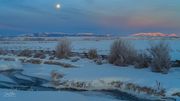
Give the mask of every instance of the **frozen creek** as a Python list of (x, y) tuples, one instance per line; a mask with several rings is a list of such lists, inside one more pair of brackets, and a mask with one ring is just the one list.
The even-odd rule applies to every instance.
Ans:
[[(66, 88), (62, 88), (58, 89), (50, 85), (51, 80), (49, 76), (51, 70), (53, 70), (57, 67), (52, 67), (48, 69), (43, 69), (44, 66), (47, 66), (45, 65), (40, 65), (24, 64), (20, 70), (20, 68), (5, 70), (1, 70), (0, 73), (0, 78), (1, 76), (0, 83), (0, 87), (2, 91), (0, 94), (3, 96), (3, 92), (10, 92), (13, 90), (14, 93), (15, 91), (16, 96), (28, 96), (25, 94), (31, 93), (30, 96), (36, 96), (37, 98), (37, 94), (42, 96), (43, 95), (54, 94), (58, 96), (53, 96), (63, 100), (65, 98), (61, 96), (63, 95), (67, 96), (67, 99), (71, 101), (71, 100), (74, 101), (74, 99), (69, 99), (67, 95), (71, 96), (73, 95), (75, 99), (79, 96), (78, 100), (82, 99), (83, 97), (84, 101), (94, 101), (98, 99), (104, 101), (150, 101), (157, 101), (144, 98), (139, 98), (130, 94), (113, 89), (96, 89), (90, 90), (82, 89)], [(3, 98), (5, 99), (6, 97), (2, 97), (3, 100)], [(46, 101), (46, 100), (49, 101), (47, 99), (43, 99)], [(47, 92), (42, 92), (42, 91), (46, 91)], [(25, 92), (27, 93), (22, 93)], [(41, 99), (43, 98), (38, 98)]]

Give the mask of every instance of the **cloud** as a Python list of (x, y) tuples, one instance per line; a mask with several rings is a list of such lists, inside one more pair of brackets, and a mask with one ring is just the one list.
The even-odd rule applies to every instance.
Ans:
[[(167, 33), (171, 32), (175, 33), (180, 32), (180, 20), (178, 19), (180, 15), (177, 11), (179, 9), (178, 3), (176, 4), (174, 3), (178, 1), (160, 1), (152, 0), (148, 1), (144, 0), (141, 0), (141, 2), (135, 2), (132, 0), (73, 0), (75, 1), (69, 0), (27, 0), (0, 0), (0, 22), (16, 26), (1, 25), (1, 28), (11, 29), (15, 28), (21, 28), (21, 27), (32, 30), (40, 30), (44, 31), (48, 29), (53, 31), (54, 30), (60, 31), (63, 30), (70, 30), (74, 29), (76, 32), (83, 30), (89, 30), (89, 32), (94, 31), (101, 31), (106, 33), (108, 31), (112, 33), (119, 33), (124, 32), (128, 33), (149, 32), (160, 32)], [(62, 9), (57, 11), (52, 6), (59, 1), (62, 5)]]
[(39, 5), (36, 5), (37, 0), (36, 2), (36, 0), (32, 0), (31, 2), (28, 0), (1, 0), (0, 2), (0, 6), (4, 8), (0, 10), (1, 11), (9, 9), (7, 10), (17, 12), (31, 13), (38, 14), (44, 14), (49, 15), (52, 13), (42, 8), (46, 8), (44, 7), (39, 6), (41, 5), (39, 2)]
[(0, 29), (7, 30), (22, 31), (26, 31), (22, 28), (20, 28), (10, 25), (4, 24), (0, 24)]

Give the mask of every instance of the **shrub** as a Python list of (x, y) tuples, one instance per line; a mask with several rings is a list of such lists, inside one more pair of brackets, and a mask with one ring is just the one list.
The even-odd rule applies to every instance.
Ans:
[(146, 52), (144, 52), (140, 51), (142, 52), (138, 53), (134, 64), (135, 66), (135, 68), (147, 68), (149, 66), (151, 58), (150, 60), (150, 58)]
[(176, 96), (180, 97), (180, 92), (176, 92), (172, 94), (172, 96)]
[(54, 60), (56, 58), (52, 56), (48, 58), (50, 59), (48, 60)]
[(71, 68), (76, 66), (70, 64), (61, 62), (53, 61), (45, 61), (44, 64), (55, 65), (61, 66), (65, 68)]
[(170, 48), (168, 44), (164, 42), (160, 42), (156, 44), (152, 44), (148, 50), (152, 58), (151, 63), (151, 68), (153, 72), (157, 72), (166, 73), (168, 72), (171, 66), (170, 50)]
[(15, 58), (10, 58), (6, 57), (8, 58), (4, 58), (4, 61), (16, 61)]
[(156, 93), (161, 96), (165, 96), (166, 90), (167, 89), (163, 88), (161, 83), (157, 81), (156, 80), (155, 90), (156, 88)]
[(95, 49), (91, 49), (87, 52), (89, 53), (87, 54), (89, 59), (94, 59), (98, 57), (97, 50)]
[(80, 60), (80, 58), (76, 57), (75, 57), (71, 59), (71, 62), (76, 62)]
[(42, 59), (46, 58), (45, 53), (43, 52), (36, 52), (34, 56), (34, 58), (38, 58)]
[(64, 75), (59, 73), (55, 70), (54, 69), (51, 73), (52, 83), (56, 86), (58, 86), (60, 82), (60, 79), (63, 78)]
[(171, 66), (174, 67), (180, 67), (180, 60), (175, 60), (177, 61), (173, 61)]
[(22, 51), (18, 54), (18, 56), (31, 57), (32, 57), (32, 53), (34, 53), (30, 50), (26, 49)]
[(103, 62), (102, 58), (99, 57), (93, 61), (98, 65), (102, 65), (103, 63)]
[(56, 48), (56, 56), (59, 58), (68, 58), (71, 54), (71, 49), (72, 51), (71, 45), (71, 41), (65, 38), (63, 39), (61, 39)]
[(8, 53), (6, 50), (0, 49), (0, 55), (7, 55)]
[(122, 39), (117, 39), (119, 40), (114, 41), (112, 45), (111, 46), (109, 58), (109, 62), (116, 65), (121, 66), (132, 64), (134, 63), (136, 56), (136, 51), (135, 49), (130, 42)]
[(24, 62), (28, 63), (37, 64), (41, 64), (42, 62), (42, 60), (36, 59), (31, 59)]

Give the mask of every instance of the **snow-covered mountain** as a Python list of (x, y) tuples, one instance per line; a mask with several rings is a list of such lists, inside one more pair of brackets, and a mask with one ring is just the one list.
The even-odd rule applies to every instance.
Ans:
[(56, 32), (39, 32), (37, 33), (29, 33), (21, 35), (19, 36), (24, 37), (57, 37), (72, 36), (107, 36), (103, 34), (89, 33), (70, 33)]
[(145, 36), (152, 37), (178, 37), (178, 35), (173, 33), (171, 34), (166, 34), (158, 32), (154, 32), (156, 33), (137, 33), (130, 35), (133, 36), (138, 36), (147, 37)]

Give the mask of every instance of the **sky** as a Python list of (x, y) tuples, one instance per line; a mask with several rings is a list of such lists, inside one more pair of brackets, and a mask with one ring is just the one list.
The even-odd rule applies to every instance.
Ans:
[[(0, 0), (0, 35), (7, 34), (13, 35), (14, 34), (20, 34), (38, 32), (56, 32), (77, 33), (81, 33), (85, 32), (87, 33), (110, 34), (120, 34), (124, 35), (136, 33), (156, 32), (167, 33), (175, 33), (180, 35), (180, 0)], [(56, 8), (56, 4), (60, 4), (62, 8), (58, 9)]]

